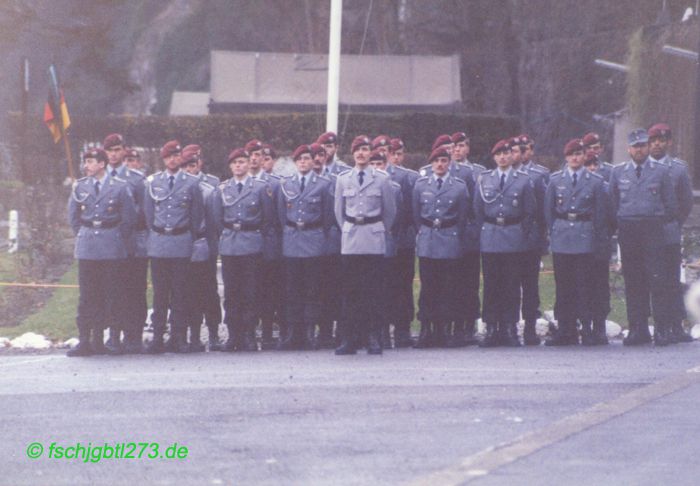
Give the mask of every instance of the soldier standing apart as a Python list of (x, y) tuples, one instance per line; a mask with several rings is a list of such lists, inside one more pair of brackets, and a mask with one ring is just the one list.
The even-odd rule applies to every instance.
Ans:
[(603, 178), (584, 168), (585, 154), (581, 139), (573, 139), (564, 146), (566, 168), (551, 175), (545, 198), (545, 216), (550, 235), (553, 258), (556, 295), (555, 316), (558, 321), (558, 328), (552, 337), (544, 343), (548, 346), (577, 345), (579, 341), (577, 321), (582, 323), (581, 338), (584, 345), (595, 344), (591, 328), (591, 315), (590, 300), (593, 283), (590, 273), (596, 255), (605, 255), (607, 236)]
[(683, 321), (686, 317), (682, 285), (680, 281), (680, 268), (682, 260), (681, 250), (682, 228), (692, 209), (693, 203), (693, 193), (687, 166), (685, 162), (669, 155), (668, 152), (672, 145), (672, 134), (669, 126), (663, 123), (652, 126), (648, 131), (651, 161), (662, 163), (668, 167), (674, 193), (678, 201), (679, 210), (677, 219), (664, 223), (664, 237), (665, 243), (663, 252), (667, 269), (672, 272), (672, 279), (670, 284), (674, 289), (675, 311), (674, 316), (670, 322), (669, 335), (672, 342), (690, 342), (694, 339), (683, 328)]
[(459, 282), (461, 277), (459, 261), (463, 253), (463, 234), (467, 224), (470, 196), (465, 182), (449, 174), (450, 155), (445, 148), (438, 148), (431, 153), (429, 158), (432, 168), (432, 175), (417, 179), (413, 192), (412, 200), (414, 223), (418, 230), (416, 242), (416, 251), (419, 258), (419, 269), (421, 284), (421, 332), (415, 347), (448, 346), (447, 329), (451, 323), (459, 320), (460, 309), (457, 304), (461, 299)]
[[(281, 228), (276, 217), (265, 227), (264, 243), (260, 274), (258, 281), (260, 287), (257, 292), (258, 300), (254, 307), (261, 325), (261, 349), (274, 349), (280, 344), (273, 339), (273, 325), (276, 320), (280, 330), (280, 336), (286, 335), (283, 306), (285, 301), (284, 294), (284, 265), (282, 261), (281, 244)], [(278, 196), (280, 177), (267, 171), (263, 170), (266, 150), (264, 144), (256, 139), (252, 139), (245, 145), (245, 149), (249, 156), (249, 177), (264, 182), (269, 186), (270, 202), (273, 207)], [(250, 339), (255, 339), (255, 330), (253, 329)]]
[(482, 317), (486, 325), (486, 335), (479, 345), (483, 347), (506, 346), (520, 346), (516, 330), (516, 324), (519, 318), (520, 284), (518, 269), (524, 255), (531, 247), (530, 242), (536, 210), (536, 203), (531, 180), (526, 173), (512, 168), (511, 148), (507, 140), (500, 140), (493, 148), (491, 153), (498, 168), (482, 173), (479, 178), (474, 199), (474, 210), (477, 223), (481, 226), (480, 241), (484, 286), (484, 294)]
[(525, 323), (523, 335), (524, 345), (540, 345), (540, 340), (536, 333), (536, 321), (540, 317), (539, 276), (542, 255), (547, 253), (548, 249), (547, 232), (544, 214), (544, 200), (546, 188), (549, 180), (549, 171), (544, 167), (531, 161), (534, 154), (534, 143), (527, 134), (512, 138), (513, 169), (520, 170), (528, 174), (532, 181), (537, 208), (535, 220), (528, 249), (520, 263), (520, 285), (522, 298), (521, 305), (521, 313)]
[(387, 165), (387, 171), (392, 179), (401, 186), (403, 204), (395, 225), (397, 229), (395, 266), (396, 278), (396, 319), (394, 331), (394, 343), (397, 348), (412, 347), (414, 343), (410, 327), (415, 314), (413, 287), (415, 275), (415, 255), (416, 233), (412, 212), (412, 201), (413, 189), (419, 176), (417, 172), (403, 167), (404, 153), (404, 142), (399, 138), (395, 138), (390, 141), (389, 152), (390, 164)]
[(216, 235), (211, 219), (214, 192), (216, 187), (207, 182), (208, 178), (201, 170), (201, 162), (200, 147), (196, 145), (187, 145), (182, 152), (182, 166), (184, 171), (198, 179), (205, 209), (205, 217), (202, 221), (200, 229), (193, 244), (193, 250), (189, 266), (187, 299), (188, 297), (186, 326), (190, 329), (189, 352), (203, 352), (205, 348), (201, 341), (201, 330), (202, 324), (205, 318), (209, 334), (209, 344), (210, 350), (216, 350), (220, 347), (218, 339), (218, 326), (221, 321), (220, 300), (218, 294), (216, 275), (217, 244)]
[(249, 157), (244, 148), (232, 150), (228, 158), (229, 166), (233, 177), (220, 185), (214, 197), (213, 212), (212, 218), (216, 226), (219, 237), (219, 251), (222, 261), (222, 273), (224, 284), (224, 304), (225, 314), (224, 321), (228, 327), (229, 337), (223, 351), (257, 351), (257, 345), (254, 339), (254, 332), (257, 322), (256, 305), (264, 243), (264, 236), (274, 216), (274, 207), (271, 186), (265, 182), (249, 176)]
[[(120, 265), (118, 279), (122, 285), (124, 302), (114, 302), (118, 307), (114, 313), (117, 321), (110, 323), (110, 336), (105, 345), (110, 353), (122, 353), (137, 354), (142, 352), (142, 334), (147, 314), (147, 304), (146, 297), (148, 260), (146, 254), (147, 230), (143, 213), (143, 204), (145, 177), (143, 173), (129, 168), (124, 162), (127, 153), (122, 135), (114, 133), (107, 136), (102, 143), (109, 160), (107, 171), (111, 177), (117, 177), (126, 181), (137, 211), (137, 219), (127, 247), (128, 255), (123, 265)], [(124, 346), (121, 342), (122, 330), (124, 334)]]
[(173, 343), (173, 351), (182, 353), (190, 351), (186, 341), (186, 327), (187, 309), (186, 305), (188, 270), (194, 242), (200, 233), (204, 214), (204, 206), (198, 178), (192, 176), (181, 170), (181, 148), (178, 141), (168, 141), (161, 149), (160, 155), (164, 163), (165, 170), (147, 177), (144, 211), (149, 230), (148, 245), (148, 255), (151, 259), (151, 271), (153, 287), (153, 310), (152, 319), (154, 331), (154, 337), (148, 349), (148, 353), (157, 354), (164, 352), (163, 338), (169, 308), (171, 328), (170, 337)]
[(396, 213), (395, 202), (388, 175), (369, 167), (370, 139), (364, 135), (354, 138), (351, 149), (355, 163), (355, 168), (338, 176), (335, 192), (335, 217), (342, 230), (341, 248), (345, 298), (343, 310), (342, 343), (334, 352), (338, 355), (356, 354), (359, 336), (369, 334), (368, 350), (369, 354), (382, 354), (382, 349), (379, 335), (381, 265), (386, 249), (386, 233), (392, 226)]
[(661, 346), (669, 344), (668, 326), (677, 314), (674, 297), (677, 287), (662, 255), (665, 244), (664, 237), (664, 223), (678, 219), (678, 204), (674, 194), (668, 166), (649, 160), (648, 136), (646, 130), (636, 129), (628, 135), (629, 153), (633, 160), (614, 166), (610, 185), (613, 205), (616, 212), (622, 258), (622, 268), (625, 285), (629, 333), (622, 343), (626, 345), (638, 345), (652, 342), (648, 326), (648, 304), (650, 297), (655, 325), (654, 344)]
[[(319, 331), (317, 341), (317, 346), (324, 349), (336, 347), (334, 336), (334, 324), (338, 323), (339, 328), (341, 319), (342, 296), (339, 290), (342, 286), (341, 281), (340, 255), (341, 249), (341, 236), (340, 229), (334, 216), (332, 224), (327, 233), (326, 245), (321, 262), (320, 288), (321, 300), (321, 316), (319, 322)], [(323, 145), (316, 143), (310, 145), (314, 165), (313, 169), (316, 174), (320, 175), (325, 172), (327, 155)], [(334, 200), (337, 174), (329, 170), (326, 175), (330, 182), (329, 191), (332, 200)]]
[(71, 191), (68, 208), (70, 225), (76, 237), (74, 257), (78, 260), (78, 280), (80, 291), (76, 322), (79, 334), (79, 344), (67, 353), (68, 357), (86, 356), (106, 353), (103, 337), (103, 322), (113, 322), (119, 309), (112, 302), (122, 305), (122, 284), (119, 280), (119, 268), (127, 257), (127, 250), (136, 216), (134, 205), (126, 181), (117, 177), (111, 177), (105, 170), (108, 160), (106, 152), (100, 148), (85, 152), (83, 159), (85, 172), (87, 176), (75, 182)]
[(315, 336), (315, 329), (321, 315), (320, 288), (322, 264), (322, 257), (326, 249), (326, 239), (334, 218), (329, 179), (312, 172), (313, 162), (310, 145), (300, 145), (292, 154), (297, 169), (297, 173), (282, 180), (277, 201), (277, 214), (282, 228), (282, 248), (285, 266), (285, 287), (287, 332), (280, 343), (280, 349), (316, 349)]

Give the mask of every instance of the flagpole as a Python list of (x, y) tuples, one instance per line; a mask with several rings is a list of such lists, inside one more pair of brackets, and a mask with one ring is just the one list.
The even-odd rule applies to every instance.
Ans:
[(326, 123), (326, 130), (336, 132), (338, 124), (340, 69), (341, 41), (342, 15), (342, 0), (331, 0), (329, 44), (328, 68), (327, 106)]
[(64, 147), (67, 159), (68, 167), (68, 174), (71, 181), (75, 181), (75, 177), (73, 169), (73, 165), (72, 154), (67, 134), (63, 128), (62, 115), (61, 116), (61, 130), (62, 136), (64, 143)]
[(26, 57), (22, 59), (21, 72), (21, 111), (22, 115), (21, 126), (21, 152), (20, 156), (21, 172), (22, 178), (24, 182), (29, 182), (28, 171), (26, 164), (27, 141), (28, 109), (29, 77), (29, 61)]
[(64, 142), (64, 148), (66, 156), (68, 169), (68, 175), (72, 182), (75, 179), (72, 156), (68, 135), (65, 128), (65, 122), (62, 104), (64, 103), (63, 96), (58, 83), (58, 77), (55, 70), (55, 68), (52, 64), (49, 69), (50, 80), (52, 84), (52, 88), (54, 92), (54, 99), (56, 99), (58, 104), (56, 108), (58, 112), (60, 134)]

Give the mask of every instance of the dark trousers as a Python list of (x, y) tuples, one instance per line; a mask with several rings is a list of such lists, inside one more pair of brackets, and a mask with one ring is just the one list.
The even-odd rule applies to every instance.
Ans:
[(381, 255), (342, 255), (342, 268), (343, 290), (345, 297), (343, 304), (342, 330), (343, 340), (353, 345), (358, 345), (360, 337), (379, 331), (381, 304), (382, 260), (385, 258)]
[(99, 336), (108, 323), (116, 321), (119, 315), (114, 315), (123, 300), (123, 286), (118, 278), (121, 266), (124, 264), (124, 260), (91, 260), (79, 259), (78, 266), (79, 300), (76, 321), (79, 333), (80, 342), (89, 342), (91, 332)]
[(687, 316), (684, 301), (684, 292), (683, 287), (680, 281), (680, 268), (682, 260), (681, 248), (681, 244), (664, 245), (663, 252), (665, 263), (665, 267), (669, 273), (669, 283), (673, 292), (670, 312), (672, 312), (673, 317), (669, 322), (677, 324), (682, 322)]
[(649, 304), (650, 299), (652, 312), (656, 325), (670, 323), (674, 313), (674, 298), (676, 286), (672, 283), (671, 272), (666, 266), (666, 262), (663, 256), (663, 223), (659, 220), (648, 220), (634, 221), (620, 220), (618, 224), (620, 245), (622, 258), (622, 269), (625, 282), (625, 294), (627, 306), (627, 316), (630, 330), (645, 330), (648, 324)]
[(186, 329), (187, 308), (188, 272), (189, 258), (151, 258), (151, 274), (153, 286), (153, 307), (152, 320), (155, 339), (162, 338), (165, 329), (168, 316), (168, 309), (170, 309), (171, 336), (184, 336)]
[(338, 323), (339, 329), (341, 320), (343, 296), (341, 290), (343, 285), (341, 275), (342, 271), (341, 260), (341, 256), (337, 254), (335, 255), (328, 255), (321, 257), (321, 266), (322, 268), (320, 278), (321, 286), (320, 290), (321, 294), (321, 314), (319, 326), (321, 336), (328, 338), (333, 336), (334, 323)]
[(459, 273), (460, 277), (458, 281), (460, 292), (457, 302), (461, 302), (461, 308), (458, 322), (474, 322), (481, 316), (479, 294), (481, 268), (480, 253), (477, 251), (474, 252), (466, 252), (464, 256), (459, 259)]
[(200, 340), (201, 330), (206, 308), (207, 300), (209, 296), (208, 280), (210, 269), (210, 264), (208, 260), (203, 262), (189, 262), (188, 268), (187, 289), (187, 305), (186, 324), (190, 331), (190, 339), (192, 343), (196, 343)]
[(438, 259), (419, 257), (419, 265), (421, 288), (420, 292), (421, 316), (424, 322), (431, 322), (435, 324), (447, 324), (457, 319), (459, 308), (457, 303), (460, 299), (459, 285), (459, 259)]
[(217, 263), (218, 257), (215, 256), (207, 262), (206, 287), (206, 295), (204, 301), (204, 313), (206, 324), (210, 332), (218, 333), (218, 327), (222, 320), (221, 299), (219, 294), (217, 274)]
[(224, 285), (224, 306), (225, 312), (224, 321), (231, 330), (241, 333), (253, 328), (256, 318), (256, 296), (258, 288), (258, 277), (262, 259), (261, 253), (252, 255), (232, 256), (222, 256), (222, 270)]
[(123, 321), (122, 319), (125, 342), (129, 344), (141, 345), (142, 340), (143, 329), (147, 316), (148, 308), (146, 296), (147, 288), (148, 258), (130, 257), (125, 260), (121, 274), (121, 284), (124, 289)]
[(507, 326), (515, 323), (519, 320), (520, 290), (519, 266), (526, 254), (522, 252), (514, 253), (489, 253), (481, 252), (484, 285), (482, 317), (485, 323), (492, 325)]
[(284, 259), (286, 275), (286, 304), (286, 321), (290, 326), (294, 326), (297, 331), (304, 330), (311, 326), (315, 326), (318, 322), (320, 317), (320, 276), (322, 268), (321, 257), (299, 258), (288, 258)]
[(393, 259), (396, 278), (395, 283), (396, 315), (394, 324), (406, 330), (410, 329), (410, 325), (415, 315), (414, 296), (415, 262), (415, 248), (402, 248), (397, 250), (397, 255)]
[(519, 266), (519, 283), (522, 293), (522, 297), (521, 306), (523, 319), (527, 321), (535, 320), (541, 316), (539, 309), (540, 304), (539, 291), (539, 275), (541, 259), (540, 249), (536, 249), (522, 253)]
[(285, 296), (285, 265), (283, 259), (263, 259), (261, 262), (261, 271), (259, 279), (260, 287), (258, 294), (259, 297), (257, 307), (262, 329), (263, 339), (268, 339), (272, 338), (273, 322), (281, 326), (285, 315), (284, 306), (286, 301)]
[(591, 282), (590, 295), (590, 309), (592, 321), (602, 321), (606, 320), (611, 308), (609, 276), (609, 268), (610, 264), (608, 259), (596, 259), (594, 258), (590, 264), (589, 277)]
[(590, 304), (592, 283), (590, 274), (594, 259), (592, 254), (575, 254), (553, 253), (553, 260), (556, 298), (555, 309), (555, 316), (559, 323), (561, 329), (572, 331), (576, 329), (576, 323), (578, 319), (586, 323), (591, 320), (591, 308)]

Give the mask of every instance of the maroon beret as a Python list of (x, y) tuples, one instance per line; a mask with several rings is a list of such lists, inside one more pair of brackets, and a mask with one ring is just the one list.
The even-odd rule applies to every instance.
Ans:
[(453, 143), (464, 142), (468, 145), (470, 144), (470, 139), (466, 134), (465, 132), (456, 132), (451, 135), (451, 139)]
[(99, 161), (107, 163), (108, 159), (107, 153), (102, 149), (98, 148), (94, 148), (87, 151), (83, 154), (83, 162), (87, 159), (96, 159)]
[(581, 139), (584, 147), (588, 147), (595, 144), (600, 143), (600, 135), (594, 132), (590, 132), (586, 134), (585, 134), (583, 138)]
[(359, 135), (353, 139), (351, 146), (351, 153), (353, 153), (359, 148), (362, 146), (370, 146), (370, 140), (368, 136), (364, 135)]
[(390, 151), (394, 152), (405, 148), (404, 142), (399, 138), (394, 138), (391, 140)]
[(278, 157), (277, 156), (276, 152), (273, 147), (269, 144), (263, 144), (263, 155), (269, 156), (274, 159)]
[(120, 145), (124, 145), (124, 140), (122, 134), (114, 133), (107, 136), (104, 140), (102, 145), (104, 150), (108, 150), (112, 147)]
[(446, 148), (438, 146), (438, 147), (433, 150), (432, 151), (429, 157), (428, 162), (431, 162), (440, 157), (446, 157), (449, 159), (450, 156)]
[(195, 144), (191, 144), (184, 147), (182, 151), (182, 163), (185, 164), (190, 162), (195, 161), (200, 157), (201, 153), (201, 147)]
[(519, 143), (522, 145), (530, 145), (534, 143), (532, 139), (526, 134), (522, 134), (517, 137), (518, 139), (519, 137)]
[(317, 138), (316, 143), (323, 144), (336, 144), (337, 142), (337, 136), (334, 132), (330, 131), (329, 131), (322, 134)]
[(670, 126), (664, 123), (658, 123), (649, 128), (648, 133), (649, 138), (656, 137), (672, 138), (672, 134)]
[(177, 154), (181, 152), (181, 147), (179, 141), (175, 140), (171, 140), (164, 144), (160, 151), (160, 157), (164, 159), (172, 155)]
[(390, 146), (391, 138), (385, 135), (380, 135), (376, 137), (375, 137), (372, 142), (372, 149), (375, 149), (381, 147), (388, 147)]
[(131, 147), (127, 147), (125, 150), (125, 157), (130, 158), (136, 158), (140, 159), (140, 153), (135, 149)]
[(582, 140), (577, 138), (578, 139), (573, 139), (568, 142), (567, 143), (564, 148), (564, 156), (568, 156), (572, 154), (577, 151), (584, 151), (584, 146)]
[(452, 144), (452, 140), (450, 135), (444, 134), (439, 136), (435, 139), (435, 140), (432, 146), (431, 150), (435, 151), (434, 150), (443, 145)]
[(387, 161), (386, 154), (382, 151), (377, 149), (373, 149), (371, 153), (369, 159), (369, 161), (381, 160), (381, 161), (385, 162)]
[(235, 159), (240, 158), (249, 158), (249, 153), (243, 148), (237, 148), (233, 150), (229, 154), (228, 158), (228, 162), (234, 161)]
[(500, 152), (510, 150), (510, 144), (508, 139), (503, 139), (499, 141), (498, 141), (493, 147), (491, 151), (491, 155), (494, 155)]
[(319, 154), (324, 154), (325, 156), (326, 152), (325, 149), (322, 144), (316, 142), (311, 144), (310, 143), (310, 148), (312, 157), (314, 157)]
[(306, 144), (302, 144), (295, 149), (292, 155), (293, 160), (295, 161), (300, 158), (302, 154), (307, 154), (311, 155), (312, 153), (310, 145)]
[(255, 151), (262, 150), (263, 146), (262, 142), (260, 140), (256, 139), (252, 139), (246, 143), (244, 149), (249, 153), (251, 153)]

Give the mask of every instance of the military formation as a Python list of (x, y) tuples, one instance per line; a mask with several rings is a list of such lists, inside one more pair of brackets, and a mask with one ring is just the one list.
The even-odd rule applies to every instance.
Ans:
[[(357, 135), (351, 142), (352, 167), (338, 159), (338, 138), (330, 131), (293, 150), (294, 174), (284, 178), (272, 172), (277, 156), (273, 147), (255, 139), (228, 155), (229, 178), (223, 181), (205, 172), (200, 146), (169, 141), (159, 150), (164, 170), (145, 176), (138, 151), (128, 147), (120, 134), (112, 134), (82, 156), (84, 177), (74, 183), (69, 200), (69, 220), (76, 237), (80, 295), (76, 318), (80, 343), (68, 352), (68, 356), (205, 351), (310, 350), (333, 347), (337, 355), (353, 354), (362, 349), (375, 356), (387, 348), (540, 346), (535, 324), (541, 315), (538, 284), (542, 256), (552, 252), (556, 295), (554, 313), (557, 325), (544, 342), (546, 346), (607, 345), (606, 318), (610, 310), (609, 266), (615, 234), (620, 244), (629, 330), (624, 345), (666, 345), (693, 340), (683, 328), (685, 313), (680, 275), (682, 227), (692, 208), (692, 191), (686, 163), (670, 156), (673, 140), (669, 126), (660, 124), (628, 134), (629, 160), (614, 166), (600, 159), (603, 149), (599, 135), (591, 132), (564, 145), (562, 169), (552, 172), (533, 161), (535, 142), (525, 134), (498, 141), (491, 150), (493, 170), (469, 161), (470, 138), (462, 132), (436, 137), (426, 165), (417, 172), (403, 166), (405, 145), (398, 137)], [(153, 340), (143, 344), (149, 260), (153, 295)], [(417, 303), (413, 303), (416, 260), (421, 281)], [(476, 339), (476, 322), (481, 317), (486, 328), (482, 339)], [(218, 287), (219, 260), (223, 285), (223, 314)], [(416, 315), (421, 327), (414, 338), (410, 326)], [(202, 325), (208, 330), (206, 347), (201, 338)], [(218, 333), (221, 321), (227, 326), (225, 338)], [(649, 317), (654, 323), (653, 337), (649, 330)], [(479, 292), (483, 278), (483, 304)]]

